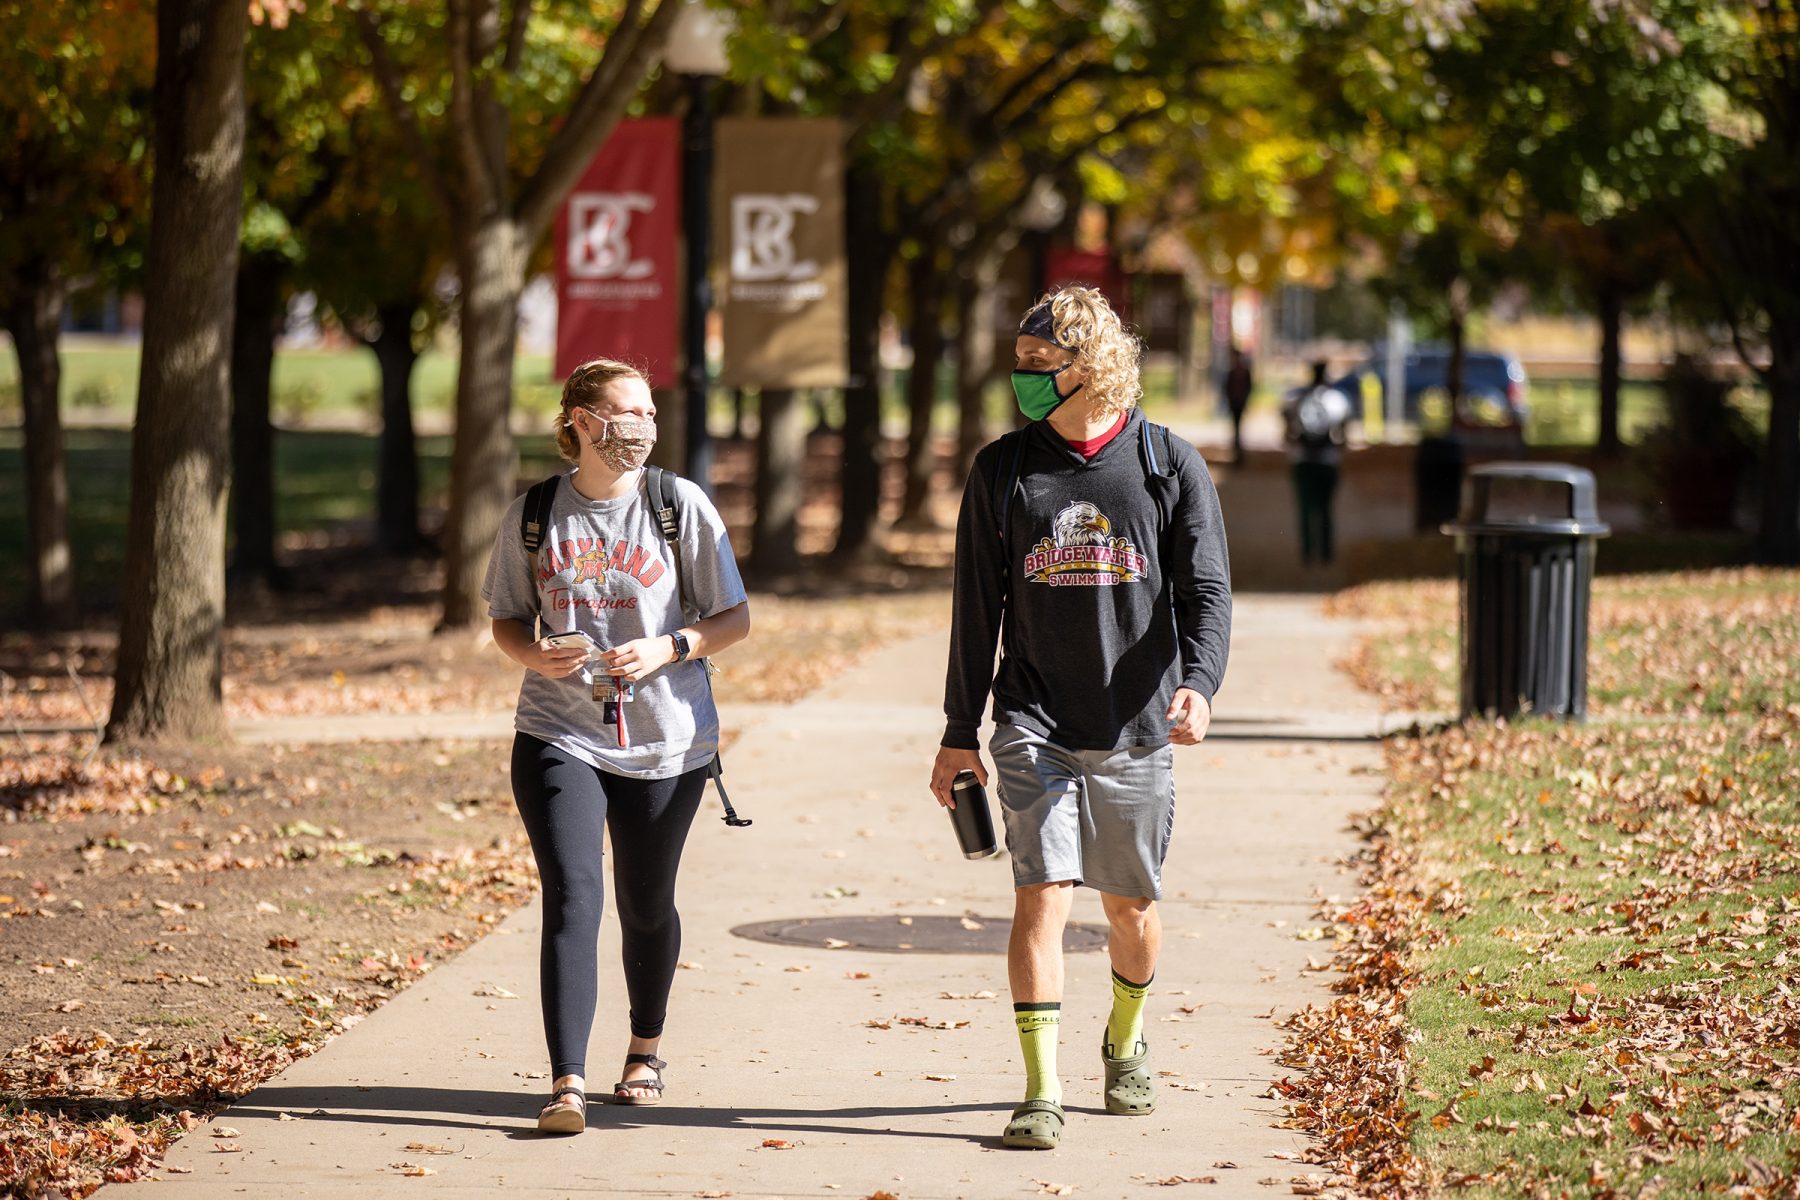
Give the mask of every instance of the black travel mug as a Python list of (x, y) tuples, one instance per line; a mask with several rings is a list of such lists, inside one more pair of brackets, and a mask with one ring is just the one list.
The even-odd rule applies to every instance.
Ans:
[(982, 859), (992, 857), (998, 852), (987, 795), (974, 772), (966, 769), (957, 773), (952, 784), (952, 793), (955, 806), (949, 812), (963, 854), (969, 859)]

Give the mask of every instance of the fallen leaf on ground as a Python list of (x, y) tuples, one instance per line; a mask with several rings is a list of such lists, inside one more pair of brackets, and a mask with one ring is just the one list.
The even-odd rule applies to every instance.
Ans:
[(518, 994), (494, 984), (486, 984), (474, 990), (472, 994), (476, 996), (499, 998), (519, 998)]

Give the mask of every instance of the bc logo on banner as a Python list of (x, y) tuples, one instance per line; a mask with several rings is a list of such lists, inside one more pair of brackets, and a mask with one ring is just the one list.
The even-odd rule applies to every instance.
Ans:
[(731, 265), (731, 279), (755, 282), (778, 281), (793, 282), (815, 278), (821, 271), (817, 260), (799, 260), (795, 246), (795, 227), (798, 214), (816, 214), (820, 205), (817, 196), (801, 194), (785, 195), (743, 194), (732, 198), (733, 231)]
[(680, 123), (671, 117), (622, 120), (564, 203), (553, 244), (562, 248), (557, 258), (558, 321), (555, 372), (560, 379), (583, 361), (602, 356), (624, 359), (646, 369), (653, 387), (672, 387), (677, 377), (680, 288), (678, 274)]
[(844, 221), (841, 155), (844, 128), (837, 121), (796, 118), (726, 118), (717, 124), (717, 234), (727, 253), (728, 274), (723, 302), (724, 353), (722, 381), (726, 386), (805, 387), (842, 386), (846, 377)]
[(655, 264), (650, 258), (633, 258), (630, 231), (633, 213), (653, 213), (656, 199), (647, 193), (608, 194), (600, 193), (576, 193), (569, 200), (567, 267), (570, 278), (576, 280), (643, 279), (654, 274)]

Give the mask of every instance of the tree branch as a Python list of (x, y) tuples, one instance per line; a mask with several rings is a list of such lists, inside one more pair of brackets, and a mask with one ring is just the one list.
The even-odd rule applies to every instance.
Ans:
[[(627, 26), (623, 18), (608, 42), (608, 47), (533, 174), (521, 190), (515, 213), (528, 243), (535, 243), (552, 222), (555, 211), (614, 127), (653, 64), (660, 58), (680, 7), (680, 0), (661, 0), (640, 26)], [(644, 0), (629, 0), (625, 16), (635, 20)]]
[(1773, 363), (1766, 367), (1758, 364), (1748, 348), (1742, 332), (1736, 307), (1731, 301), (1729, 293), (1709, 258), (1703, 251), (1684, 218), (1679, 214), (1671, 214), (1671, 221), (1690, 258), (1698, 268), (1713, 292), (1716, 303), (1729, 328), (1735, 350), (1743, 363), (1765, 379), (1769, 378), (1773, 369)]
[(474, 41), (475, 35), (468, 0), (450, 0), (449, 50), (452, 72), (450, 118), (468, 189), (468, 208), (463, 215), (470, 218), (498, 210), (502, 197), (501, 182), (492, 175), (482, 142), (473, 75), (479, 63)]
[[(963, 32), (936, 32), (922, 43), (915, 44), (908, 29), (904, 36), (896, 26), (896, 40), (904, 40), (905, 50), (898, 55), (894, 74), (882, 87), (868, 96), (859, 111), (846, 112), (847, 126), (856, 131), (850, 140), (853, 147), (874, 126), (896, 118), (913, 74), (925, 60), (943, 51), (963, 36)], [(984, 0), (974, 24), (978, 25), (999, 8), (1000, 0)]]
[(533, 0), (513, 0), (502, 68), (509, 75), (516, 74), (521, 63), (527, 31), (533, 6)]
[(443, 208), (446, 220), (454, 226), (459, 216), (459, 199), (439, 169), (436, 157), (430, 150), (414, 110), (404, 99), (399, 74), (389, 54), (375, 16), (367, 8), (355, 8), (355, 18), (360, 37), (369, 53), (375, 77), (386, 107), (399, 128), (409, 151), (417, 163), (427, 188)]

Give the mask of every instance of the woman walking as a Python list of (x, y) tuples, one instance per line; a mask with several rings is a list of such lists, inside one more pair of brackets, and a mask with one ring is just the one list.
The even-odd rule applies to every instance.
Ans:
[(668, 544), (646, 492), (645, 463), (656, 438), (655, 409), (645, 377), (626, 364), (600, 358), (576, 368), (565, 384), (556, 431), (557, 448), (574, 469), (553, 479), (547, 518), (532, 521), (542, 539), (528, 549), (526, 496), (513, 503), (502, 522), (483, 588), (497, 646), (526, 669), (517, 708), (510, 777), (542, 881), (545, 900), (540, 969), (544, 1023), (555, 1089), (537, 1119), (541, 1133), (575, 1133), (585, 1128), (587, 1042), (597, 1002), (597, 940), (604, 899), (603, 834), (610, 831), (630, 1022), (625, 1068), (612, 1091), (613, 1102), (646, 1106), (661, 1101), (665, 1063), (658, 1054), (681, 941), (674, 891), (680, 856), (718, 748), (719, 724), (703, 659), (745, 638), (750, 628), (747, 600), (723, 522), (702, 490), (688, 481), (669, 479), (680, 528), (676, 544)]

